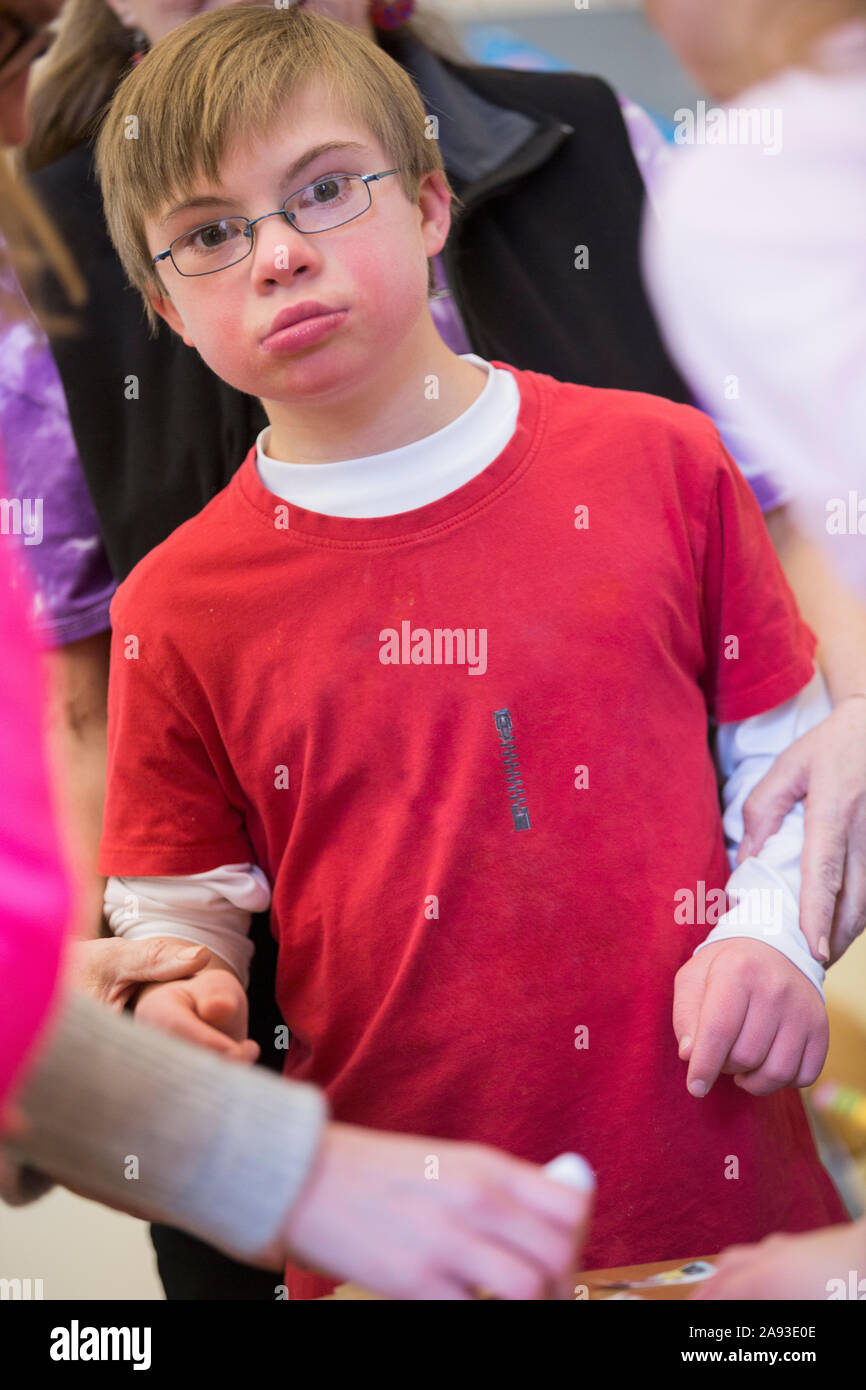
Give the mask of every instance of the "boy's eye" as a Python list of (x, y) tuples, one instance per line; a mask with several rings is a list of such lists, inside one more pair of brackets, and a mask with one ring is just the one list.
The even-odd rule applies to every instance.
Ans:
[(341, 201), (350, 195), (352, 184), (351, 178), (345, 175), (335, 175), (322, 179), (301, 192), (298, 196), (298, 206), (302, 209)]
[(224, 219), (220, 221), (200, 227), (179, 239), (178, 250), (184, 253), (205, 253), (220, 250), (229, 243), (243, 235), (244, 219)]

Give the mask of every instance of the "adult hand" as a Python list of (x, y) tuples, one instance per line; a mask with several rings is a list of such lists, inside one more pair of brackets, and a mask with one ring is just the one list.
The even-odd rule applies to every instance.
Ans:
[(155, 938), (130, 942), (121, 937), (70, 942), (66, 954), (67, 985), (118, 1011), (122, 1010), (131, 997), (144, 983), (172, 981), (192, 976), (205, 965), (211, 956), (206, 947)]
[(801, 864), (800, 925), (814, 957), (827, 963), (837, 960), (866, 926), (866, 696), (855, 695), (842, 700), (828, 717), (785, 750), (749, 796), (743, 810), (745, 834), (738, 851), (738, 863), (757, 853), (798, 801), (805, 798), (805, 841)]
[(568, 1299), (572, 1296), (571, 1281), (579, 1265), (594, 1198), (546, 1177), (541, 1168), (485, 1146), (379, 1132), (329, 1122), (308, 1183), (288, 1213), (275, 1246), (261, 1253), (261, 1262), (271, 1264), (279, 1250), (336, 1278), (349, 1279), (392, 1299), (471, 1300), (481, 1291), (508, 1300)]
[[(866, 1289), (866, 1220), (855, 1223), (842, 1224), (801, 1235), (772, 1235), (758, 1244), (731, 1247), (714, 1260), (718, 1273), (700, 1285), (691, 1298), (695, 1301), (728, 1300), (813, 1300), (837, 1298), (863, 1298)], [(851, 1292), (850, 1271), (855, 1271), (855, 1282), (861, 1290)]]

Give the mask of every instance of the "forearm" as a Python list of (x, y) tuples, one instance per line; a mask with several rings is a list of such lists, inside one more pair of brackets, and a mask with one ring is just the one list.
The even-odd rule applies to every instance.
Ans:
[(802, 535), (786, 507), (766, 513), (765, 520), (779, 558), (803, 616), (819, 637), (818, 659), (834, 704), (853, 694), (866, 694), (866, 605), (837, 576), (818, 548)]
[(46, 653), (47, 737), (52, 753), (51, 764), (57, 771), (54, 790), (76, 883), (78, 898), (73, 934), (86, 938), (99, 936), (102, 928), (102, 903), (105, 881), (96, 868), (104, 805), (106, 770), (108, 650), (110, 635), (107, 631)]
[(110, 1011), (72, 993), (61, 1006), (51, 1032), (16, 1099), (30, 1130), (5, 1146), (14, 1159), (102, 1202), (150, 1219), (177, 1225), (233, 1253), (254, 1255), (271, 1241), (306, 1180), (316, 1154), (327, 1115), (326, 1100), (315, 1087), (285, 1082), (260, 1068), (247, 1069)]
[(804, 837), (803, 805), (799, 801), (785, 817), (777, 832), (769, 837), (759, 852), (736, 865), (737, 851), (744, 834), (743, 808), (750, 793), (782, 751), (831, 712), (824, 680), (817, 672), (812, 681), (793, 699), (771, 711), (736, 724), (719, 725), (716, 736), (716, 753), (722, 778), (723, 824), (732, 872), (725, 886), (732, 906), (717, 922), (702, 945), (736, 937), (749, 937), (765, 942), (785, 954), (822, 993), (824, 971), (812, 955), (799, 923), (800, 866)]

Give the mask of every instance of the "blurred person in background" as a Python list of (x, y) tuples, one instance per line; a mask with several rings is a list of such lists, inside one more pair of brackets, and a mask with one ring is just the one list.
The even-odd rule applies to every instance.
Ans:
[(866, 261), (861, 230), (866, 223), (866, 0), (729, 0), (723, 7), (706, 0), (646, 0), (645, 11), (719, 107), (681, 113), (676, 155), (661, 172), (653, 216), (645, 217), (643, 258), (647, 283), (669, 346), (738, 461), (747, 456), (758, 487), (766, 491), (765, 519), (802, 612), (820, 638), (819, 658), (835, 707), (832, 716), (783, 755), (746, 805), (747, 838), (740, 857), (759, 849), (797, 800), (806, 796), (806, 844), (803, 857), (802, 928), (817, 958), (837, 960), (866, 924), (866, 499), (859, 505), (849, 491), (866, 485)]
[[(757, 848), (807, 788), (806, 817), (816, 831), (803, 860), (803, 894), (817, 885), (839, 899), (832, 931), (832, 959), (866, 925), (866, 621), (866, 322), (866, 0), (645, 0), (645, 10), (704, 89), (721, 105), (708, 112), (682, 113), (681, 149), (666, 168), (657, 196), (657, 219), (646, 219), (644, 257), (648, 286), (671, 350), (702, 404), (716, 419), (735, 451), (739, 440), (776, 488), (781, 506), (766, 518), (807, 621), (822, 635), (828, 613), (847, 641), (825, 668), (840, 735), (834, 752), (826, 741), (828, 720), (785, 753), (746, 805), (745, 820)], [(801, 1237), (775, 1236), (755, 1247), (736, 1247), (719, 1258), (719, 1273), (695, 1295), (700, 1299), (825, 1298), (850, 1269), (866, 1270), (866, 1220)], [(838, 504), (845, 525), (831, 524)]]

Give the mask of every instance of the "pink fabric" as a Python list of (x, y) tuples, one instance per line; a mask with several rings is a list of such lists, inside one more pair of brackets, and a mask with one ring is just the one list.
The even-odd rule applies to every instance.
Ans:
[[(63, 938), (70, 914), (72, 891), (60, 850), (49, 780), (43, 734), (43, 683), (36, 649), (26, 623), (26, 595), (21, 592), (20, 576), (13, 588), (12, 548), (22, 542), (13, 534), (0, 534), (0, 797), (0, 1108), (31, 1054), (47, 1015), (57, 980)], [(0, 496), (7, 498), (5, 470), (0, 452)]]

